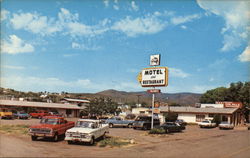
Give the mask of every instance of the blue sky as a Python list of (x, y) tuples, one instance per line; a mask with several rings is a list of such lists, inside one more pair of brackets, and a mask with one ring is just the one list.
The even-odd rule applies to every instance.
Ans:
[(202, 93), (207, 90), (221, 86), (227, 87), (232, 82), (243, 81), (249, 81), (250, 42), (249, 37), (250, 24), (249, 26), (250, 4), (246, 1), (205, 1), (201, 0), (193, 1), (178, 1), (146, 0), (142, 1), (114, 0), (79, 0), (73, 1), (39, 0), (35, 1), (27, 0), (1, 0), (1, 87), (25, 91), (76, 92), (88, 92), (93, 93), (109, 89), (113, 89), (125, 91), (143, 91), (147, 89), (140, 86), (136, 79), (139, 72), (144, 68), (149, 67), (149, 55), (154, 54), (161, 54), (161, 66), (169, 66), (169, 86), (161, 88), (163, 92), (175, 93), (180, 92), (191, 92)]

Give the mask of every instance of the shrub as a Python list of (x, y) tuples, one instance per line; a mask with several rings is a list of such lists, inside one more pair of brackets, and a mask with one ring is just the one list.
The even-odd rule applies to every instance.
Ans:
[(114, 137), (109, 137), (105, 139), (100, 141), (99, 143), (99, 147), (104, 147), (108, 146), (113, 147), (119, 147), (130, 144), (130, 141), (128, 140), (126, 140)]
[(150, 130), (149, 133), (150, 134), (165, 134), (166, 133), (164, 129), (162, 128), (154, 128)]

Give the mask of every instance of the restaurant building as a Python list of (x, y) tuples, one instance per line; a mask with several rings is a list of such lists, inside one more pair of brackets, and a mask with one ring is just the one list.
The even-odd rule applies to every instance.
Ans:
[(237, 125), (243, 124), (245, 120), (242, 107), (242, 103), (238, 102), (216, 102), (216, 104), (201, 104), (200, 107), (170, 107), (164, 106), (166, 107), (160, 107), (158, 111), (158, 115), (162, 116), (163, 118), (165, 113), (175, 113), (178, 115), (178, 119), (182, 119), (186, 122), (191, 123), (198, 123), (206, 119), (213, 119), (215, 115), (219, 116), (220, 120), (224, 121)]

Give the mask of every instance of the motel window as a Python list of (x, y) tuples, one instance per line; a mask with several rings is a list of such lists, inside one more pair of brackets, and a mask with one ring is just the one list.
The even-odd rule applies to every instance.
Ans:
[(196, 115), (196, 122), (200, 122), (204, 120), (205, 119), (205, 115)]
[(140, 114), (144, 114), (146, 112), (144, 111), (140, 111)]
[(222, 115), (222, 121), (223, 121), (227, 122), (228, 120), (228, 116), (224, 115)]
[(214, 114), (208, 114), (208, 117), (214, 117)]
[(70, 109), (66, 109), (66, 113), (67, 115), (71, 115), (72, 114), (72, 110)]

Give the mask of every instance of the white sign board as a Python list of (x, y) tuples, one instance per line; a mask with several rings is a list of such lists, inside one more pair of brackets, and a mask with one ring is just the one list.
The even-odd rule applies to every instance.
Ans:
[(168, 71), (167, 67), (155, 67), (153, 68), (146, 68), (142, 70), (142, 76), (141, 83), (142, 87), (152, 87), (167, 86), (168, 84)]
[(150, 66), (159, 66), (160, 64), (160, 54), (156, 54), (158, 55), (151, 55), (150, 58)]

